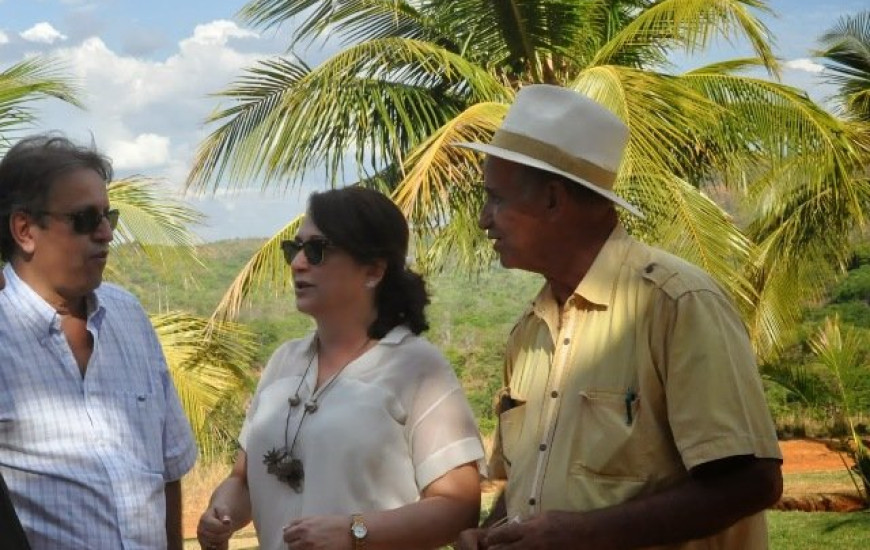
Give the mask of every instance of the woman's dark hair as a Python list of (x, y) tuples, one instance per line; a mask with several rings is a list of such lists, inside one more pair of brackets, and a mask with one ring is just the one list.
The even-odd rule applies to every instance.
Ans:
[(84, 168), (94, 170), (106, 183), (112, 179), (112, 168), (109, 160), (93, 149), (78, 146), (66, 138), (56, 134), (42, 134), (24, 138), (9, 149), (0, 163), (0, 258), (5, 261), (10, 261), (17, 247), (10, 231), (9, 222), (12, 214), (19, 211), (36, 212), (46, 209), (53, 183), (61, 176), (71, 171)]
[(367, 331), (372, 338), (381, 338), (396, 326), (405, 324), (415, 335), (429, 329), (424, 310), (429, 301), (423, 278), (407, 268), (406, 263), (409, 241), (409, 231), (407, 223), (400, 210), (389, 198), (374, 190), (354, 186), (314, 194), (309, 198), (308, 214), (326, 238), (361, 264), (372, 264), (378, 260), (386, 260), (386, 271), (375, 291), (375, 302), (377, 317)]

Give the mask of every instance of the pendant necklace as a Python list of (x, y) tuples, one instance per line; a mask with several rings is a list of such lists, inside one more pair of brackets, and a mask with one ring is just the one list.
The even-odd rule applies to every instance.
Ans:
[(285, 423), (284, 438), (284, 445), (280, 448), (274, 448), (264, 454), (263, 462), (267, 468), (267, 472), (274, 475), (281, 481), (286, 483), (297, 493), (303, 492), (304, 468), (301, 460), (293, 456), (296, 443), (304, 421), (308, 414), (313, 414), (318, 410), (319, 402), (338, 377), (348, 365), (358, 359), (372, 339), (368, 337), (363, 344), (353, 355), (350, 360), (340, 367), (335, 374), (306, 400), (303, 408), (301, 417), (292, 441), (288, 443), (288, 437), (290, 417), (293, 409), (302, 403), (299, 392), (307, 377), (313, 363), (314, 358), (319, 355), (320, 343), (319, 338), (315, 337), (315, 346), (299, 384), (293, 396), (288, 398), (288, 411)]

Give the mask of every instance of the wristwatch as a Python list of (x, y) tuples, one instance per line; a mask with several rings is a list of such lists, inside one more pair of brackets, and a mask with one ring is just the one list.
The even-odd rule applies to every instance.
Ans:
[(353, 543), (353, 550), (364, 550), (366, 546), (366, 538), (368, 534), (367, 526), (366, 525), (361, 514), (352, 514), (352, 522), (350, 528), (350, 532)]

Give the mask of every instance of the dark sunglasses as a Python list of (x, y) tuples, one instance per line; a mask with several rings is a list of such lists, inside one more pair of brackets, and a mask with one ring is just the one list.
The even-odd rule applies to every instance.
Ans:
[(303, 242), (297, 239), (293, 240), (285, 240), (281, 242), (281, 247), (283, 251), (285, 260), (290, 265), (300, 251), (303, 252), (307, 261), (310, 265), (315, 266), (322, 264), (325, 259), (325, 251), (335, 246), (326, 238), (315, 237)]
[(104, 218), (109, 222), (110, 227), (114, 230), (117, 226), (119, 219), (119, 210), (115, 209), (109, 209), (102, 211), (95, 207), (91, 206), (75, 212), (63, 213), (44, 211), (35, 213), (40, 216), (48, 216), (70, 220), (75, 233), (84, 235), (93, 233), (98, 229)]

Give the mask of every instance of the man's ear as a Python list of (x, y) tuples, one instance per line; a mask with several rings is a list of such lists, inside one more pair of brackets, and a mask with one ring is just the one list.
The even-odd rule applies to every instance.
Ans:
[(547, 211), (549, 217), (557, 217), (562, 214), (567, 205), (569, 199), (567, 190), (563, 182), (555, 177), (546, 181), (545, 188), (545, 204)]
[(38, 228), (35, 218), (25, 212), (17, 211), (10, 216), (9, 223), (10, 234), (24, 254), (32, 254), (35, 250), (36, 245), (34, 235), (34, 229)]

